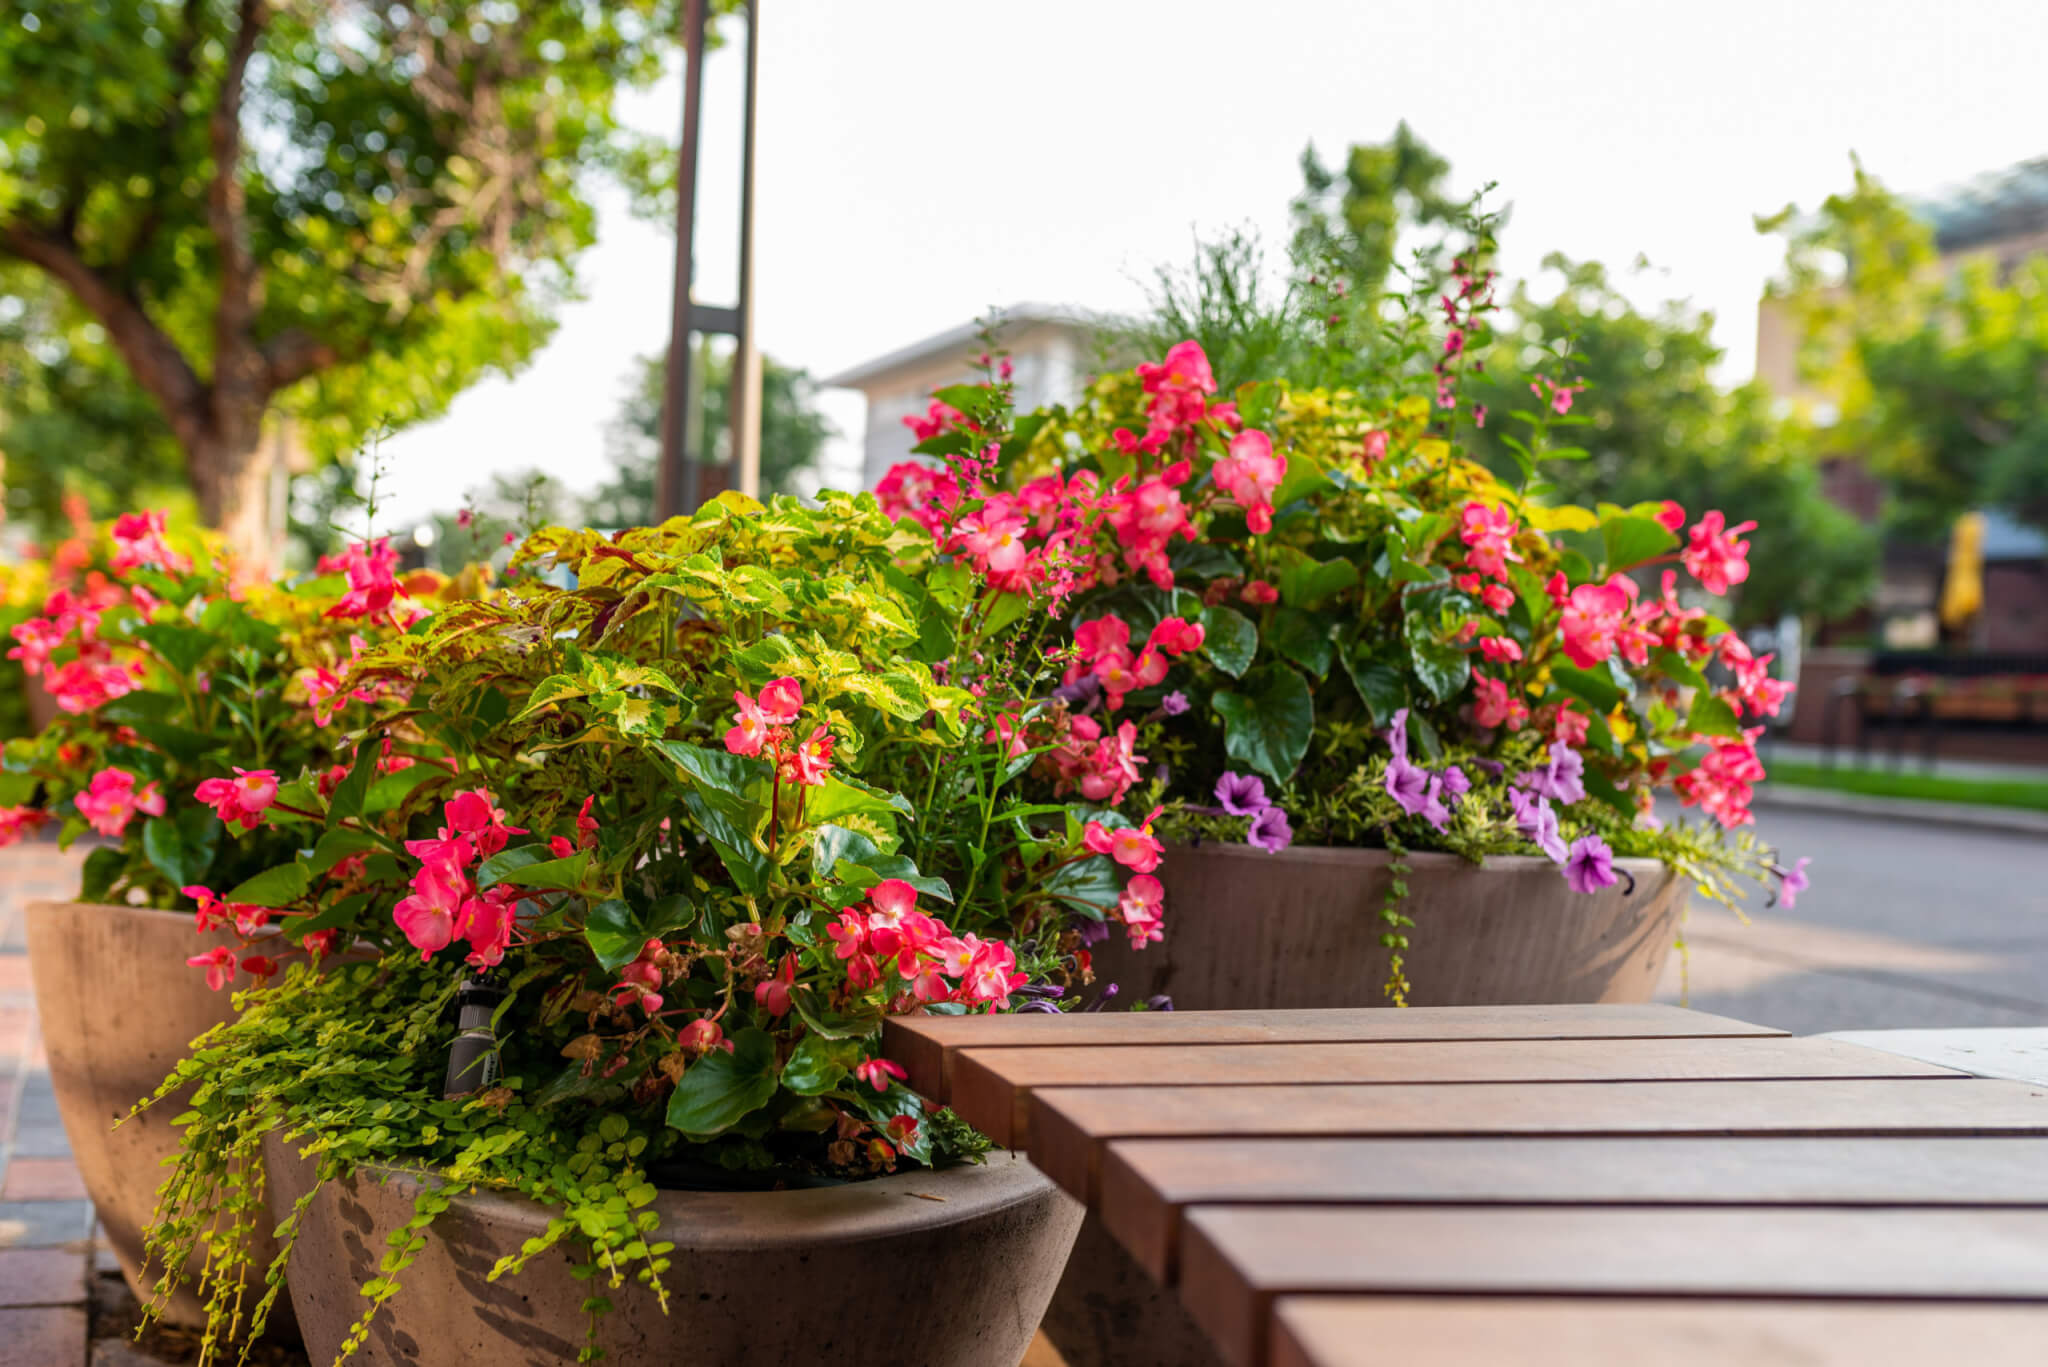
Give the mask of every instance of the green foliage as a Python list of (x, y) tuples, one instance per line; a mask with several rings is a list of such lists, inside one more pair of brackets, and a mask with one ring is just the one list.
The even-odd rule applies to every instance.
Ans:
[(1786, 214), (1759, 225), (1788, 235), (1786, 269), (1771, 292), (1802, 328), (1801, 377), (1838, 405), (1837, 447), (1862, 452), (1889, 486), (1888, 522), (1894, 531), (1910, 539), (1939, 543), (1960, 514), (1981, 507), (2001, 507), (2039, 527), (2048, 528), (2048, 404), (2040, 386), (2048, 358), (2048, 259), (2035, 252), (2008, 263), (1983, 254), (1955, 261), (1940, 256), (1932, 228), (1858, 163), (1850, 191), (1830, 197), (1813, 217), (1791, 228)]

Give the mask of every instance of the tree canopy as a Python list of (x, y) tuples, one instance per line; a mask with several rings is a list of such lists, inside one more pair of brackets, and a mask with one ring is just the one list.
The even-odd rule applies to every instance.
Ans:
[[(261, 551), (270, 445), (261, 439), (270, 414), (290, 414), (293, 440), (319, 459), (346, 453), (371, 429), (431, 417), (486, 370), (515, 368), (547, 338), (554, 307), (574, 290), (574, 258), (595, 236), (590, 174), (607, 171), (644, 185), (658, 178), (662, 145), (619, 125), (616, 92), (657, 78), (676, 31), (676, 0), (418, 0), (402, 5), (335, 0), (20, 0), (0, 23), (0, 260), (35, 268), (67, 291), (157, 410), (180, 450), (203, 514), (246, 550)], [(15, 459), (51, 459), (62, 451), (11, 428), (5, 440)]]
[(1786, 269), (1771, 291), (1791, 308), (1803, 328), (1802, 378), (1838, 405), (1840, 417), (1832, 437), (1840, 448), (1860, 452), (1889, 486), (1888, 526), (1909, 539), (1939, 542), (1962, 512), (1994, 506), (2048, 529), (2048, 257), (2037, 252), (2008, 260), (1987, 252), (1944, 258), (1931, 225), (1858, 164), (1850, 191), (1827, 199), (1816, 214), (1802, 218), (1787, 211), (1759, 225), (1788, 235)]

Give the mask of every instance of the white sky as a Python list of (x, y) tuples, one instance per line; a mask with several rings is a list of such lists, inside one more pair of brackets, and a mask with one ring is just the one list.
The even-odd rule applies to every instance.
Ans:
[[(945, 0), (764, 0), (757, 194), (758, 327), (765, 352), (822, 375), (907, 344), (1000, 305), (1025, 300), (1111, 310), (1136, 306), (1154, 263), (1186, 260), (1194, 233), (1242, 224), (1259, 229), (1277, 256), (1306, 141), (1335, 163), (1349, 142), (1383, 140), (1403, 117), (1450, 162), (1459, 189), (1493, 180), (1514, 211), (1503, 249), (1509, 275), (1527, 274), (1552, 249), (1623, 268), (1644, 252), (1660, 273), (1634, 287), (1641, 301), (1683, 297), (1715, 311), (1731, 379), (1751, 372), (1756, 294), (1780, 255), (1750, 220), (1794, 200), (1806, 208), (1848, 183), (1851, 150), (1893, 188), (1919, 192), (2048, 151), (2048, 0), (1722, 0), (1710, 5), (1621, 0), (1472, 0), (1453, 6), (1359, 0), (1044, 0), (1012, 6)], [(569, 309), (552, 344), (517, 378), (478, 384), (444, 418), (386, 443), (397, 520), (453, 506), (494, 469), (537, 465), (586, 490), (607, 471), (601, 438), (633, 358), (665, 344), (672, 265), (669, 234), (629, 218), (618, 195), (606, 194), (600, 242), (581, 267), (587, 298)], [(697, 298), (728, 304), (734, 275), (740, 53), (737, 44), (712, 55), (707, 83)], [(679, 80), (630, 102), (634, 123), (667, 130), (679, 121)], [(863, 418), (858, 395), (833, 394), (828, 408), (851, 444)]]

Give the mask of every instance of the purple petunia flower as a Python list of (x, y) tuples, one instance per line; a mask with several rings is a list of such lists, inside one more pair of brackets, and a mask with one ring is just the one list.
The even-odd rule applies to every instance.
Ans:
[(1519, 831), (1554, 862), (1562, 864), (1567, 856), (1567, 848), (1560, 835), (1557, 815), (1547, 799), (1511, 789), (1509, 795)]
[(1612, 864), (1612, 850), (1597, 834), (1586, 834), (1572, 844), (1564, 864), (1565, 879), (1573, 890), (1580, 893), (1589, 893), (1614, 884), (1619, 881)]
[(1253, 817), (1247, 837), (1247, 843), (1271, 853), (1277, 853), (1291, 844), (1293, 834), (1285, 811), (1278, 806), (1267, 805)]
[(1188, 712), (1190, 705), (1185, 693), (1179, 690), (1169, 692), (1161, 701), (1161, 711), (1167, 716), (1178, 716)]
[(1582, 800), (1586, 794), (1583, 784), (1584, 762), (1582, 757), (1563, 740), (1557, 740), (1549, 749), (1549, 761), (1544, 767), (1520, 774), (1515, 782), (1542, 796), (1567, 805)]
[(1430, 777), (1428, 772), (1410, 762), (1403, 753), (1397, 753), (1387, 766), (1384, 782), (1385, 790), (1409, 816), (1420, 815), (1428, 805)]
[(1782, 881), (1779, 893), (1779, 902), (1786, 910), (1795, 907), (1797, 897), (1811, 885), (1806, 870), (1810, 857), (1801, 857), (1792, 868), (1778, 870)]
[(1470, 781), (1461, 768), (1453, 764), (1445, 769), (1443, 775), (1443, 792), (1450, 805), (1455, 805), (1457, 800), (1471, 789)]
[(1388, 741), (1395, 757), (1405, 761), (1408, 756), (1408, 749), (1406, 725), (1409, 712), (1408, 708), (1401, 708), (1393, 714), (1387, 734)]
[(1436, 830), (1441, 832), (1449, 822), (1452, 813), (1442, 800), (1446, 781), (1439, 775), (1430, 775), (1420, 815)]
[(1241, 775), (1233, 771), (1226, 771), (1219, 779), (1214, 790), (1217, 801), (1226, 813), (1236, 816), (1255, 816), (1271, 805), (1265, 792), (1262, 781), (1257, 775)]

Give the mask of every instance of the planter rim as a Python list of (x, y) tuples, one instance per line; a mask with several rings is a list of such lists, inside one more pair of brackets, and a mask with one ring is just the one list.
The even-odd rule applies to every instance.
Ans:
[(74, 899), (46, 898), (25, 903), (25, 910), (32, 911), (46, 909), (52, 910), (77, 909), (120, 914), (175, 918), (190, 922), (192, 915), (190, 911), (124, 904), (82, 901)]
[[(834, 1187), (745, 1192), (660, 1191), (650, 1208), (660, 1214), (662, 1237), (698, 1251), (753, 1250), (780, 1245), (842, 1245), (898, 1237), (974, 1221), (1039, 1198), (1049, 1181), (1019, 1153), (995, 1148), (982, 1163), (898, 1173)], [(498, 1225), (539, 1233), (555, 1215), (549, 1208), (521, 1196), (481, 1189), (454, 1199), (453, 1206)], [(422, 1169), (366, 1162), (355, 1170), (355, 1178), (392, 1184), (404, 1191), (439, 1177)], [(300, 1162), (297, 1143), (271, 1135), (266, 1140), (278, 1157)]]
[[(1268, 852), (1245, 843), (1207, 840), (1189, 844), (1174, 844), (1167, 847), (1169, 854), (1191, 853), (1306, 863), (1380, 865), (1390, 861), (1390, 852), (1383, 848), (1337, 846), (1291, 845), (1279, 852)], [(1443, 851), (1411, 851), (1402, 857), (1416, 867), (1435, 868), (1463, 867), (1476, 871), (1523, 872), (1560, 867), (1543, 855), (1487, 855), (1477, 865), (1463, 856)], [(1625, 869), (1641, 879), (1676, 873), (1660, 860), (1647, 857), (1616, 857), (1612, 860), (1615, 867)]]

